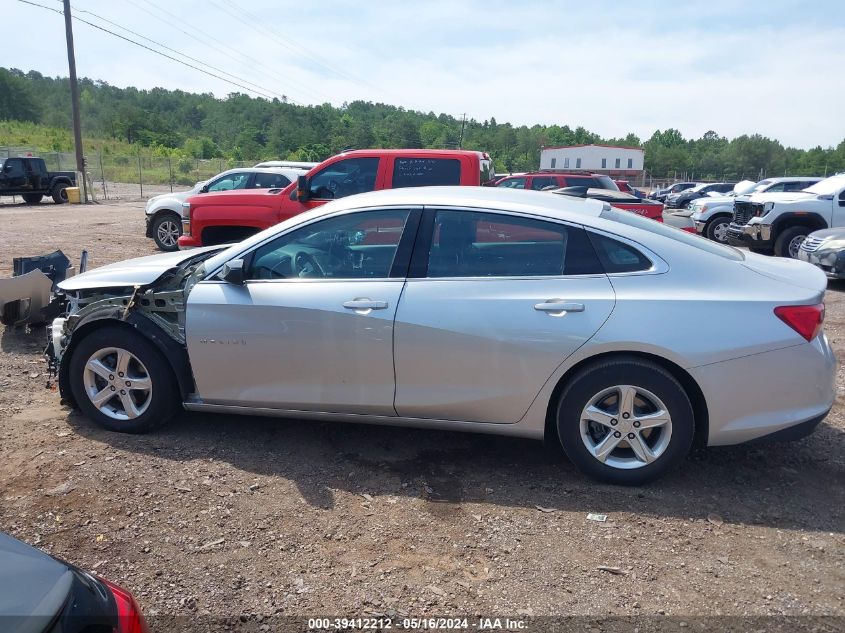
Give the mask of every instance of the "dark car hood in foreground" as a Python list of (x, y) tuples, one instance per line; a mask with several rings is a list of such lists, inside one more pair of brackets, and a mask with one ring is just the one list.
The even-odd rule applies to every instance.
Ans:
[(41, 632), (60, 613), (67, 599), (73, 584), (74, 574), (70, 568), (40, 551), (0, 532), (0, 627), (4, 632), (17, 633)]

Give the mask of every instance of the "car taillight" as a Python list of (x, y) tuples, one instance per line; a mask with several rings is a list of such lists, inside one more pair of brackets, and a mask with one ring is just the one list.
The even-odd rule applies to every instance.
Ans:
[(99, 577), (98, 580), (108, 587), (114, 597), (117, 607), (118, 624), (116, 629), (114, 629), (114, 633), (150, 633), (142, 614), (134, 598), (129, 592), (117, 585)]
[(774, 314), (809, 342), (817, 335), (821, 329), (824, 320), (825, 308), (823, 303), (813, 305), (781, 306), (774, 309)]

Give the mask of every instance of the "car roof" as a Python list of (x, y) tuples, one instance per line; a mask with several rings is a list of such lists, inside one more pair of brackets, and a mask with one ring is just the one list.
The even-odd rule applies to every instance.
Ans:
[(556, 195), (552, 195), (548, 192), (542, 192), (489, 187), (449, 186), (414, 187), (382, 190), (351, 196), (328, 203), (322, 209), (327, 213), (370, 206), (404, 206), (463, 207), (527, 213), (559, 219), (568, 219), (577, 221), (579, 216), (598, 217), (607, 205), (599, 201)]
[(789, 177), (777, 177), (765, 178), (757, 182), (766, 182), (777, 183), (784, 182), (807, 181), (820, 181), (824, 179), (823, 177), (811, 176), (793, 176)]

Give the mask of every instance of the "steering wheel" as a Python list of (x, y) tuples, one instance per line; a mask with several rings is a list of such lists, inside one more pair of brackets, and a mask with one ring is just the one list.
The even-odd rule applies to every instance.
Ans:
[(298, 252), (294, 259), (294, 273), (301, 278), (326, 278), (325, 272), (315, 258), (310, 254), (306, 252)]
[(333, 193), (337, 192), (340, 186), (338, 182), (336, 180), (332, 179), (332, 180), (327, 181), (326, 188)]

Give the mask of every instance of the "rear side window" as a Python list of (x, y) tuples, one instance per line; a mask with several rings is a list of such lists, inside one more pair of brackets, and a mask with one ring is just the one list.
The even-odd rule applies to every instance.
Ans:
[(569, 176), (565, 176), (565, 186), (584, 186), (590, 188), (595, 187), (595, 182), (593, 178), (588, 176), (586, 177)]
[(281, 174), (271, 173), (256, 173), (253, 181), (252, 188), (262, 189), (279, 188), (284, 188), (291, 182), (287, 177)]
[(652, 262), (641, 253), (633, 247), (603, 235), (588, 231), (589, 238), (606, 273), (623, 273), (649, 270), (652, 266)]
[(557, 187), (557, 181), (555, 177), (540, 177), (536, 176), (532, 178), (531, 187), (532, 190), (541, 190), (547, 187), (553, 186)]
[(461, 164), (459, 160), (455, 159), (427, 158), (397, 158), (394, 163), (392, 184), (393, 188), (445, 185), (459, 185), (461, 177)]
[(434, 233), (429, 255), (427, 276), (431, 278), (470, 277), (512, 277), (599, 274), (603, 271), (584, 229), (535, 219), (501, 214), (471, 211), (441, 210), (436, 213)]

